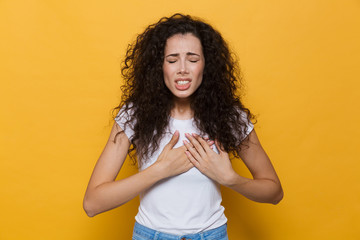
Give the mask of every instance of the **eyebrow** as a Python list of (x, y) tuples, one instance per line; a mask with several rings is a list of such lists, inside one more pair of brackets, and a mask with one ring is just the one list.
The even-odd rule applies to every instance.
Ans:
[[(191, 52), (187, 52), (186, 55), (189, 56), (193, 56), (193, 55), (201, 57), (199, 56), (201, 55)], [(170, 54), (165, 57), (176, 57), (180, 55), (179, 53), (172, 53), (174, 54)]]

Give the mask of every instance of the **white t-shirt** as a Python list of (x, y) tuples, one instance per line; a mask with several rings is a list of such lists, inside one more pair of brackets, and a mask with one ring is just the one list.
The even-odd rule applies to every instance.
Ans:
[[(227, 219), (224, 214), (224, 208), (221, 204), (222, 199), (219, 184), (214, 181), (203, 174), (194, 166), (192, 169), (182, 174), (162, 180), (155, 184), (150, 188), (140, 194), (140, 204), (138, 212), (135, 218), (137, 222), (147, 227), (163, 232), (178, 235), (192, 234), (216, 228), (226, 223)], [(178, 130), (180, 135), (179, 140), (174, 148), (183, 146), (183, 140), (186, 140), (185, 133), (200, 133), (192, 119), (186, 120), (178, 120), (170, 117), (169, 126), (160, 142), (159, 148), (142, 166), (140, 171), (145, 169), (155, 162), (165, 146), (170, 140), (174, 132)], [(122, 114), (116, 120), (120, 127), (124, 129), (124, 122), (127, 117), (126, 114)], [(131, 125), (127, 125), (124, 132), (130, 140), (134, 133)], [(252, 123), (248, 127), (247, 135), (254, 129)], [(214, 151), (218, 153), (215, 144)]]

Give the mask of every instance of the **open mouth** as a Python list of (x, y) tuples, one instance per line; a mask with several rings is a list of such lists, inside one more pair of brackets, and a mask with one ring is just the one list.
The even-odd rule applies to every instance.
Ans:
[(187, 90), (191, 85), (191, 79), (179, 79), (175, 80), (175, 85), (176, 89), (181, 90)]

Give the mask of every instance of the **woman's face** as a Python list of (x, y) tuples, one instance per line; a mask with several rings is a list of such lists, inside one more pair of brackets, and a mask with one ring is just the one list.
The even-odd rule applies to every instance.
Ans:
[(164, 54), (163, 71), (165, 84), (176, 98), (185, 99), (191, 96), (198, 88), (202, 82), (204, 66), (205, 66), (205, 61), (200, 40), (191, 33), (185, 34), (177, 34), (167, 39)]

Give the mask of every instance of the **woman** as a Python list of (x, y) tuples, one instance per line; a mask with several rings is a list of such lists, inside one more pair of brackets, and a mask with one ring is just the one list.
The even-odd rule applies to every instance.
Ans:
[[(261, 146), (250, 119), (254, 116), (244, 107), (236, 93), (241, 85), (237, 65), (220, 34), (209, 25), (192, 17), (176, 14), (169, 18), (163, 18), (157, 23), (149, 26), (128, 49), (122, 72), (126, 82), (122, 88), (123, 94), (109, 139), (93, 171), (84, 199), (84, 208), (89, 217), (120, 206), (140, 194), (140, 205), (134, 229), (133, 239), (227, 239), (226, 220), (221, 202), (220, 184), (228, 187), (253, 201), (276, 204), (282, 199), (283, 194), (280, 182), (270, 160)], [(135, 149), (140, 171), (127, 178), (115, 181), (117, 175), (128, 153), (136, 162)], [(248, 179), (237, 174), (232, 167), (228, 152), (241, 158), (251, 172), (253, 179)]]

